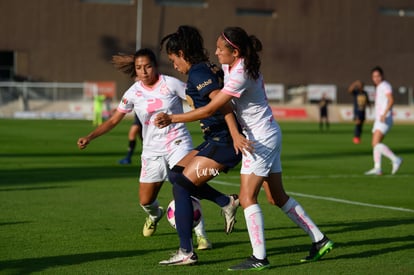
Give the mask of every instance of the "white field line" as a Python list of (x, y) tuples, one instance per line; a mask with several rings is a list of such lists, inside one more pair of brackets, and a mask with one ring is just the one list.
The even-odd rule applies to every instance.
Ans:
[[(311, 195), (301, 193), (291, 192), (286, 192), (288, 193), (296, 196), (310, 198), (319, 200), (323, 200), (336, 202), (346, 204), (356, 205), (368, 207), (378, 208), (392, 210), (396, 211), (409, 212), (414, 213), (414, 210), (405, 208), (396, 207), (381, 205), (372, 204), (353, 201), (340, 199), (331, 197), (327, 197)], [(238, 184), (230, 183), (228, 182), (215, 180), (211, 180), (210, 182), (222, 185), (233, 186), (237, 187), (240, 185)]]
[[(362, 174), (346, 174), (342, 175), (338, 174), (337, 175), (333, 174), (335, 175), (305, 175), (295, 176), (283, 175), (283, 179), (309, 179), (330, 178), (374, 178), (377, 176), (369, 176)], [(386, 177), (386, 178), (391, 177), (389, 178), (402, 177), (413, 177), (413, 174), (398, 174), (396, 175), (384, 175), (380, 176), (381, 178)], [(231, 179), (235, 178), (239, 179), (241, 177), (239, 176), (226, 176), (226, 177)]]

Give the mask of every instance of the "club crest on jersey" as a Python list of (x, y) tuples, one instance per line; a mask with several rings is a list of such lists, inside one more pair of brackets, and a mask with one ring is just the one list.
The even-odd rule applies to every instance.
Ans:
[(212, 79), (209, 79), (205, 81), (204, 82), (199, 84), (199, 85), (196, 86), (197, 90), (199, 91), (209, 85), (212, 84)]

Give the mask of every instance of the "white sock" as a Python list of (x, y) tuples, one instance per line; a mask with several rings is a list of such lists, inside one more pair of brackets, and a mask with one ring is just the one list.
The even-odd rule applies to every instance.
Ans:
[(378, 144), (374, 146), (373, 150), (373, 154), (374, 168), (377, 169), (381, 170), (381, 160), (382, 156), (381, 151), (381, 146), (377, 146), (380, 144)]
[(388, 158), (393, 162), (396, 162), (398, 158), (397, 157), (391, 150), (388, 146), (382, 143), (378, 143), (374, 148), (374, 150), (378, 150), (378, 152)]
[(195, 235), (198, 237), (201, 236), (207, 238), (207, 236), (205, 230), (203, 214), (201, 212), (201, 219), (198, 225), (195, 227), (194, 228)]
[(307, 214), (299, 203), (294, 199), (291, 196), (288, 201), (281, 208), (284, 213), (297, 225), (301, 228), (309, 235), (313, 242), (317, 242), (323, 239), (323, 234)]
[(258, 204), (254, 204), (244, 209), (244, 214), (249, 235), (249, 236), (253, 251), (253, 255), (258, 259), (262, 259), (266, 258), (266, 251), (264, 233), (264, 222), (261, 208)]
[(159, 204), (157, 200), (154, 200), (154, 202), (148, 205), (141, 205), (142, 209), (148, 214), (152, 221), (156, 221), (160, 218), (161, 214), (159, 208)]

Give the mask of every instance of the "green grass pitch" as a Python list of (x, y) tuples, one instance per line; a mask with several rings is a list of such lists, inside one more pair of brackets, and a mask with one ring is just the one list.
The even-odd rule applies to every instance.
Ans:
[[(131, 121), (125, 120), (111, 132), (92, 142), (86, 150), (80, 151), (76, 146), (77, 139), (93, 130), (90, 121), (33, 120), (13, 120), (1, 119), (0, 124), (0, 274), (214, 274), (225, 272), (229, 266), (236, 264), (251, 254), (251, 250), (242, 210), (237, 213), (237, 222), (233, 233), (227, 236), (223, 231), (223, 221), (218, 207), (208, 202), (202, 202), (208, 236), (214, 245), (212, 250), (198, 252), (199, 262), (196, 266), (168, 267), (159, 266), (158, 262), (167, 258), (178, 248), (178, 237), (165, 218), (161, 221), (154, 237), (146, 238), (141, 234), (145, 216), (138, 203), (139, 147), (135, 155), (133, 165), (121, 166), (116, 162), (126, 154), (127, 134)], [(282, 160), (284, 185), (289, 194), (299, 201), (318, 226), (336, 243), (336, 247), (319, 262), (302, 264), (299, 260), (308, 253), (311, 242), (308, 236), (298, 228), (277, 208), (267, 203), (264, 192), (260, 192), (260, 204), (264, 212), (267, 253), (272, 268), (262, 274), (414, 274), (414, 126), (396, 124), (384, 141), (405, 161), (395, 176), (390, 175), (391, 166), (387, 159), (383, 159), (384, 176), (363, 176), (364, 171), (372, 168), (370, 122), (365, 126), (361, 145), (352, 144), (353, 124), (332, 124), (330, 131), (320, 132), (316, 123), (280, 122), (283, 132), (283, 145)], [(226, 174), (221, 174), (211, 183), (224, 193), (238, 193), (239, 167)], [(172, 198), (170, 183), (166, 182), (159, 196), (159, 201), (165, 208)], [(189, 124), (196, 145), (201, 139), (198, 125)]]

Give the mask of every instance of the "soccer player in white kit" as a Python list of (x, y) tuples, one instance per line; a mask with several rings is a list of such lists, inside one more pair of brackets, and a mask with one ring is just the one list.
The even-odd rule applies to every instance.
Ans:
[(375, 98), (375, 119), (372, 131), (373, 135), (372, 140), (374, 168), (364, 173), (367, 175), (382, 175), (381, 160), (383, 155), (391, 160), (392, 164), (392, 169), (391, 174), (395, 174), (399, 169), (402, 163), (402, 159), (394, 154), (389, 147), (382, 142), (385, 136), (389, 131), (393, 124), (393, 118), (392, 109), (394, 102), (392, 91), (392, 88), (389, 82), (385, 81), (383, 71), (381, 67), (377, 66), (371, 70), (371, 77), (373, 82), (376, 87)]
[[(154, 115), (160, 111), (179, 113), (183, 113), (182, 101), (185, 97), (185, 83), (173, 77), (159, 74), (155, 55), (150, 49), (141, 49), (132, 56), (122, 55), (114, 56), (114, 64), (121, 70), (137, 80), (124, 94), (114, 114), (106, 121), (85, 137), (79, 138), (77, 144), (80, 149), (85, 149), (92, 140), (110, 131), (122, 120), (127, 113), (135, 111), (142, 125), (143, 148), (141, 156), (141, 166), (139, 196), (141, 208), (148, 214), (143, 229), (143, 236), (148, 237), (154, 234), (158, 222), (164, 214), (164, 210), (159, 204), (157, 198), (158, 193), (167, 177), (169, 170), (177, 164), (193, 149), (192, 139), (184, 123), (175, 124), (165, 129), (160, 129), (154, 125)], [(199, 245), (198, 249), (206, 249), (211, 248), (204, 229), (204, 222), (202, 221), (194, 229), (199, 242), (202, 238), (208, 247)]]
[(261, 43), (256, 37), (247, 35), (245, 31), (238, 27), (231, 27), (225, 29), (218, 39), (216, 53), (219, 61), (223, 66), (225, 76), (223, 89), (212, 100), (208, 105), (183, 114), (158, 114), (155, 123), (161, 127), (174, 123), (188, 122), (201, 119), (210, 116), (226, 103), (232, 101), (237, 118), (247, 139), (253, 143), (254, 152), (245, 151), (243, 155), (241, 173), (241, 182), (239, 198), (243, 209), (253, 252), (251, 256), (241, 263), (229, 268), (229, 270), (260, 270), (269, 268), (270, 264), (266, 256), (266, 251), (264, 233), (264, 222), (261, 209), (256, 198), (263, 184), (267, 193), (268, 200), (282, 209), (286, 215), (309, 235), (313, 243), (309, 255), (300, 261), (302, 262), (313, 261), (317, 260), (333, 248), (333, 242), (322, 233), (306, 213), (299, 203), (285, 193), (282, 183), (282, 173), (280, 157), (282, 136), (279, 126), (275, 120), (265, 94), (263, 79), (260, 70), (260, 60), (257, 53), (262, 47)]

